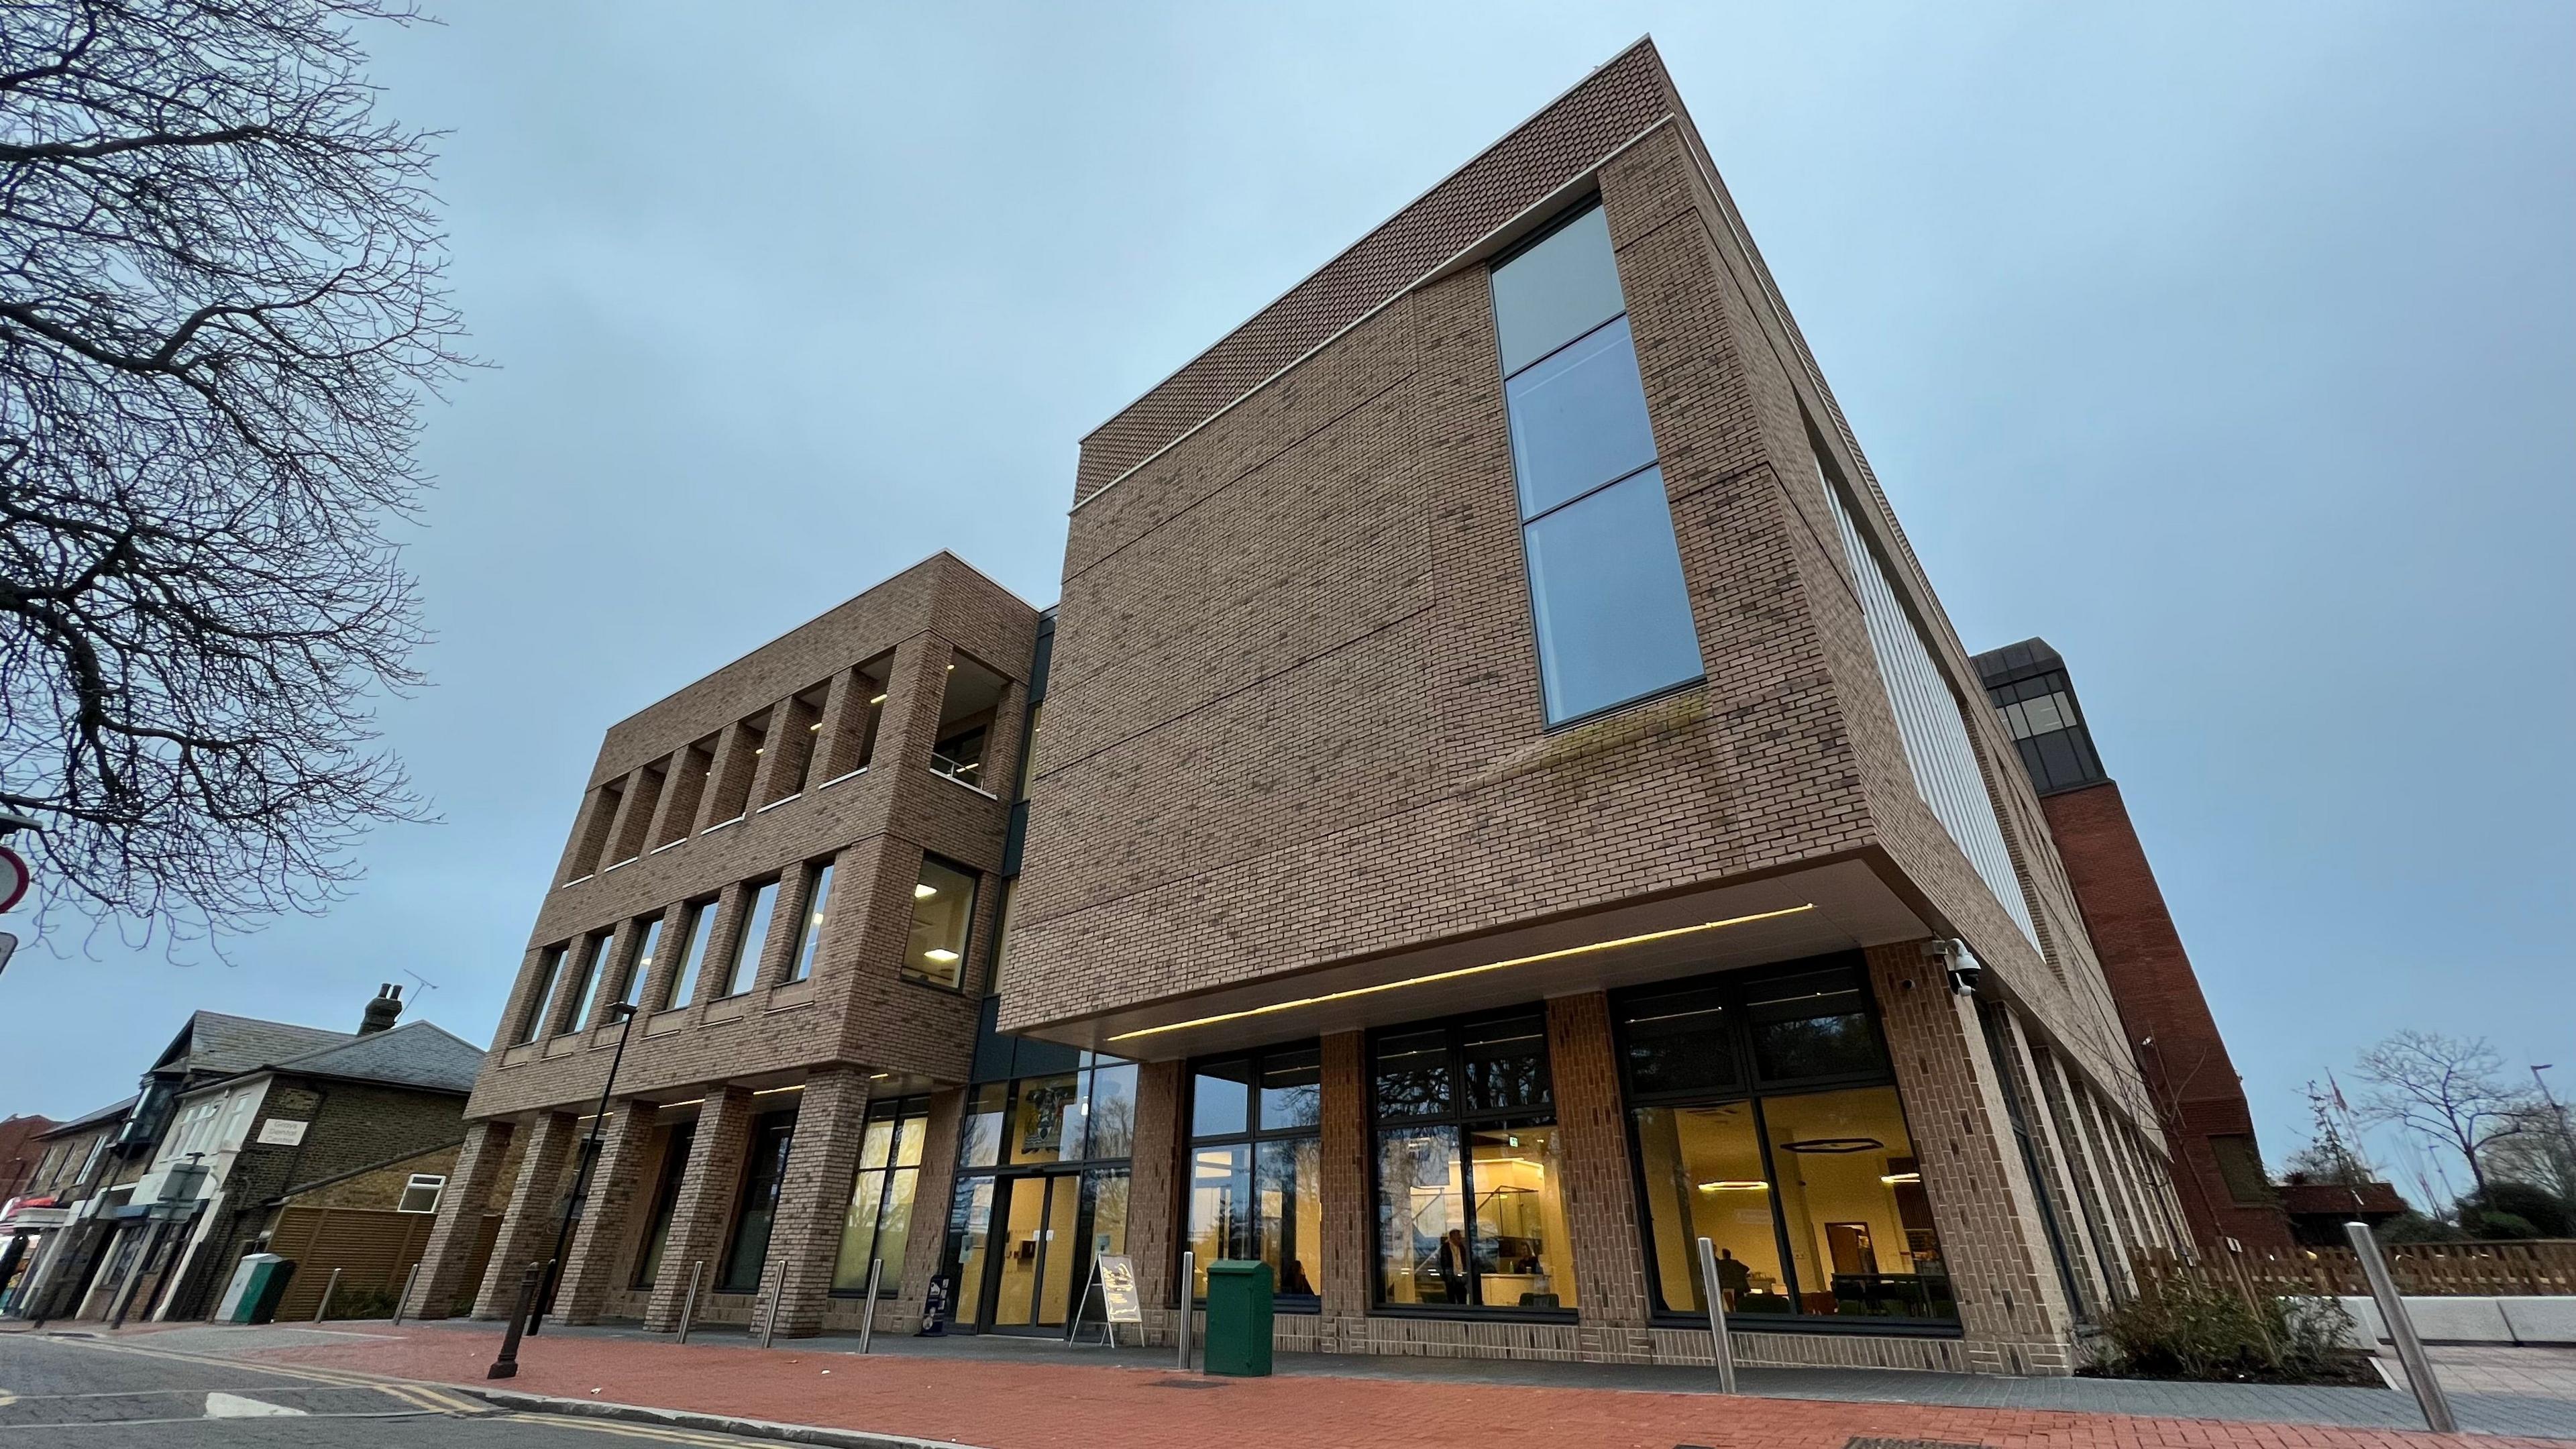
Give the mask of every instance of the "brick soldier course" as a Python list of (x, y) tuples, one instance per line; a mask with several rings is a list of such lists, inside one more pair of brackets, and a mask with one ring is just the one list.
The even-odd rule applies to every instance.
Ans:
[[(675, 1328), (693, 1264), (704, 1264), (699, 1316), (801, 1334), (853, 1326), (875, 1205), (911, 1203), (878, 1326), (912, 1326), (937, 1281), (966, 1325), (1061, 1333), (1097, 1251), (1132, 1256), (1151, 1340), (1189, 1309), (1181, 1250), (1253, 1252), (1282, 1274), (1281, 1347), (1324, 1352), (1705, 1363), (1704, 1293), (1725, 1294), (1747, 1362), (2070, 1374), (2140, 1250), (2188, 1248), (2159, 1123), (2040, 801), (1650, 42), (1618, 56), (1083, 440), (1059, 607), (1046, 617), (942, 553), (610, 729), (470, 1112), (470, 1176), (507, 1123), (528, 1144), (484, 1292), (550, 1246), (616, 1032), (556, 981), (597, 969), (599, 999), (641, 1003), (557, 1311)], [(1697, 673), (1593, 711), (1549, 714), (1538, 626), (1514, 403), (1497, 323), (1496, 269), (1578, 233), (1612, 271), (1655, 467), (1597, 487), (1666, 514)], [(1486, 1050), (1488, 1020), (1515, 1022), (1516, 1108), (1448, 1097), (1436, 1130), (1406, 1128), (1381, 1055), (1399, 1028)], [(980, 881), (957, 989), (907, 977), (929, 856)], [(1635, 1034), (1687, 1019), (1690, 1061), (1732, 1061), (1772, 1025), (1844, 1055), (1705, 1071), (1692, 1096), (1655, 1096)], [(776, 904), (741, 990), (664, 1007), (704, 906), (718, 962), (770, 879)], [(1244, 1089), (1260, 1061), (1262, 1114), (1233, 1144), (1199, 1102)], [(1674, 1255), (1709, 1227), (1745, 1234), (1715, 1286)], [(984, 704), (975, 784), (945, 754), (967, 703)], [(424, 1312), (452, 1298), (454, 1234), (433, 1245)], [(715, 1291), (723, 1263), (756, 1251), (758, 1292)], [(1639, 1004), (1682, 982), (1712, 1002), (1658, 1017)], [(1471, 1177), (1455, 1241), (1421, 1227)], [(1645, 1132), (1660, 1122), (1675, 1160), (1650, 1170)], [(1710, 1167), (1725, 1132), (1757, 1166)], [(804, 897), (822, 860), (834, 881), (821, 911)], [(755, 1124), (796, 1113), (782, 1151)], [(801, 921), (823, 918), (808, 977)], [(1227, 1177), (1259, 1147), (1257, 1188)]]

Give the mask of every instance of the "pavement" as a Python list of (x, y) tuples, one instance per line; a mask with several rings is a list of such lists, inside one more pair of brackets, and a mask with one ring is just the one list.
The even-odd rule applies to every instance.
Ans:
[(719, 1449), (761, 1449), (762, 1441), (724, 1434), (507, 1411), (445, 1389), (298, 1367), (166, 1352), (145, 1341), (150, 1335), (117, 1335), (114, 1341), (59, 1333), (0, 1332), (0, 1445), (76, 1449), (381, 1449), (607, 1449), (642, 1438)]
[[(2576, 1351), (2475, 1364), (2443, 1349), (2475, 1383), (2444, 1369), (2467, 1436), (2423, 1434), (2410, 1396), (2382, 1390), (2153, 1383), (2090, 1379), (2010, 1379), (1885, 1371), (1745, 1369), (1740, 1397), (1719, 1396), (1706, 1369), (1281, 1354), (1276, 1377), (1243, 1381), (1176, 1372), (1166, 1350), (1067, 1349), (1052, 1340), (880, 1338), (864, 1358), (851, 1338), (797, 1339), (764, 1351), (737, 1334), (703, 1334), (687, 1346), (627, 1329), (548, 1329), (522, 1346), (520, 1375), (505, 1388), (602, 1414), (619, 1404), (667, 1411), (634, 1432), (790, 1437), (789, 1424), (840, 1430), (828, 1443), (929, 1441), (988, 1449), (1175, 1449), (1241, 1441), (1442, 1449), (1569, 1445), (1643, 1449), (1881, 1449), (1858, 1441), (1899, 1440), (1908, 1449), (2537, 1449), (2576, 1439)], [(328, 1374), (343, 1384), (399, 1380), (479, 1392), (500, 1337), (496, 1324), (455, 1322), (133, 1330), (88, 1345), (99, 1354), (129, 1347), (267, 1371)]]

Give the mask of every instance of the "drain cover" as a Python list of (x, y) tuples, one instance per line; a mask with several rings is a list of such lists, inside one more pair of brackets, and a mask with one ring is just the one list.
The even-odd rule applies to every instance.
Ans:
[(1212, 1390), (1226, 1387), (1223, 1383), (1209, 1379), (1187, 1378), (1168, 1378), (1151, 1382), (1149, 1386), (1180, 1389), (1203, 1390)]

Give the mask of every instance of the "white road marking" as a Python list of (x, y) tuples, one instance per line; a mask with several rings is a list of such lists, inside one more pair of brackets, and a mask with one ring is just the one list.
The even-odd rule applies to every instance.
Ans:
[(306, 1410), (276, 1405), (223, 1392), (209, 1392), (206, 1397), (204, 1418), (237, 1418), (283, 1416), (306, 1416)]

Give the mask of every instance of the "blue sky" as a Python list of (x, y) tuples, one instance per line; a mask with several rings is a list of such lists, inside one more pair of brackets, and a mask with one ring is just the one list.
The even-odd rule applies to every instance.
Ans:
[(0, 1110), (73, 1114), (119, 1096), (194, 1006), (348, 1027), (378, 980), (431, 980), (418, 1014), (487, 1040), (605, 725), (937, 548), (951, 547), (1036, 603), (1053, 599), (1079, 435), (1640, 33), (1652, 32), (1969, 647), (2043, 634), (2065, 653), (2232, 1046), (2275, 1161), (2305, 1136), (2301, 1083), (2406, 1025), (2491, 1036), (2514, 1064), (2555, 1060), (2576, 1096), (2576, 768), (2564, 743), (2576, 704), (2576, 501), (2576, 8), (2557, 3), (2070, 6), (541, 6), (449, 0), (443, 26), (374, 37), (389, 112), (440, 130), (456, 289), (490, 369), (430, 414), (425, 453), (442, 484), (410, 545), (439, 641), (421, 659), (437, 683), (385, 719), (444, 822), (376, 834), (355, 899), (236, 944), (232, 966), (25, 949), (0, 980)]

